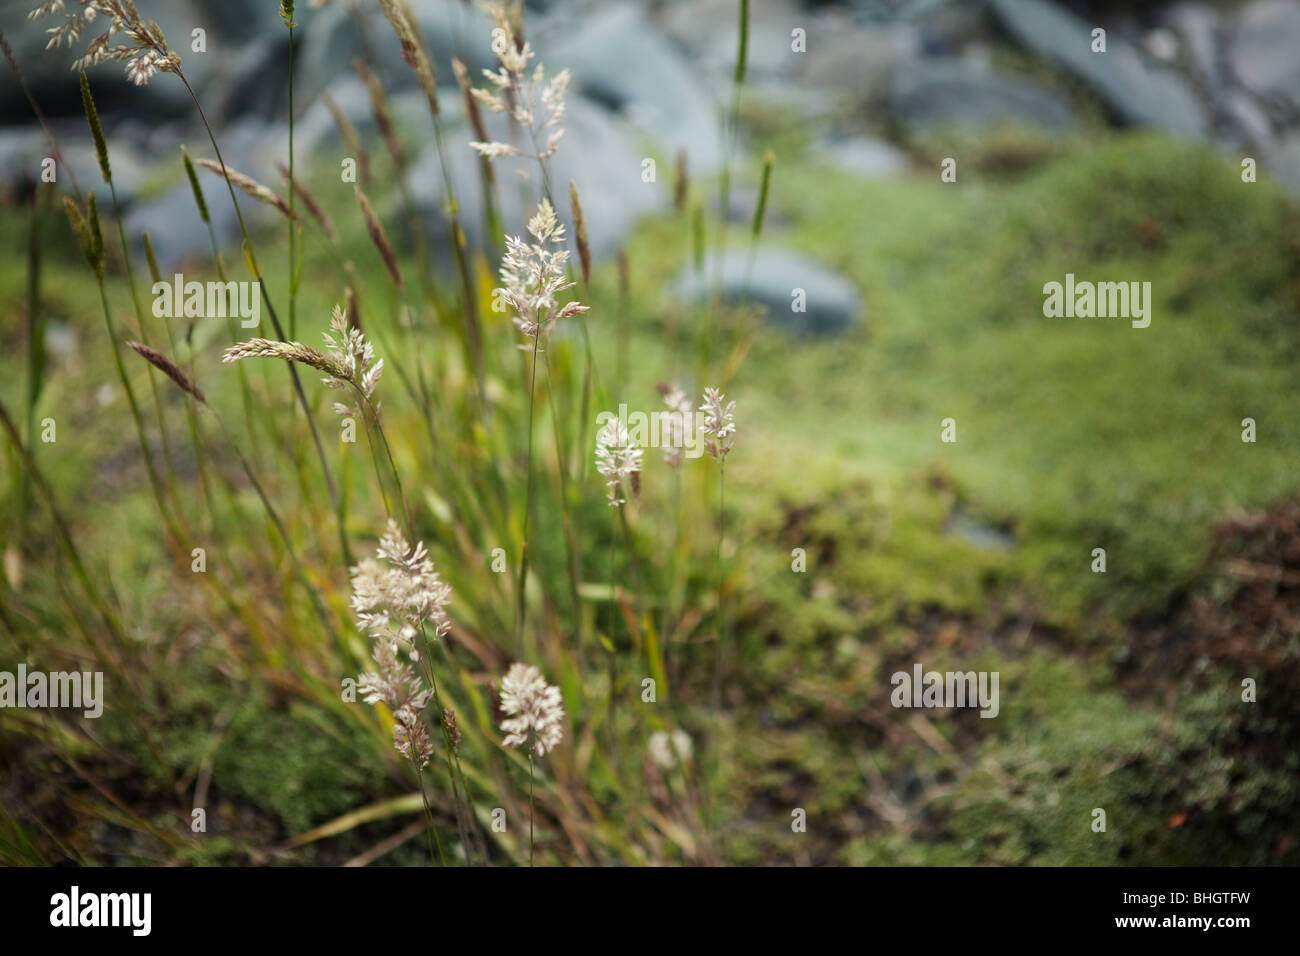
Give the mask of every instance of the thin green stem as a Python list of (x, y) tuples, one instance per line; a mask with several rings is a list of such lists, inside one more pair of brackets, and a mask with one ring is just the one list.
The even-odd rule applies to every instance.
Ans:
[(534, 336), (529, 388), (528, 430), (526, 468), (526, 490), (519, 578), (517, 590), (518, 609), (517, 614), (517, 658), (522, 660), (524, 653), (524, 642), (526, 607), (526, 579), (528, 563), (528, 537), (533, 495), (532, 464), (535, 382), (540, 333)]
[(297, 221), (295, 208), (294, 121), (294, 45), (293, 41), (294, 29), (291, 24), (288, 28), (289, 39), (288, 54), (288, 133), (289, 207), (290, 211), (288, 227), (289, 231), (289, 337), (296, 340), (296, 299), (298, 280), (296, 265), (296, 243)]
[[(206, 131), (223, 174), (249, 258), (259, 281), (263, 301), (266, 306), (276, 332), (281, 339), (285, 338), (284, 331), (256, 264), (251, 237), (248, 231), (214, 133), (208, 121), (196, 94), (182, 71), (178, 68), (176, 73), (190, 95)], [(336, 515), (340, 542), (345, 561), (350, 564), (351, 560), (341, 502), (322, 442), (296, 368), (292, 363), (287, 363), (299, 402), (306, 417), (320, 462), (331, 503)]]
[(530, 842), (530, 867), (535, 866), (534, 857), (535, 848), (534, 833), (534, 818), (535, 814), (534, 795), (534, 785), (535, 781), (534, 760), (531, 748), (529, 754), (530, 787), (529, 790), (530, 812), (529, 840)]
[(715, 566), (718, 622), (715, 645), (713, 676), (713, 706), (715, 710), (720, 709), (721, 703), (721, 680), (722, 654), (725, 630), (725, 612), (722, 575), (722, 549), (725, 530), (725, 459), (720, 463), (719, 478), (719, 503), (718, 514), (719, 530), (715, 560)]

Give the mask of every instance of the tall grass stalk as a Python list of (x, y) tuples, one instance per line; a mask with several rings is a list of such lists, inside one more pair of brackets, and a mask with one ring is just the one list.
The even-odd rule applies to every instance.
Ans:
[[(205, 447), (200, 439), (196, 412), (194, 402), (196, 397), (182, 388), (187, 426), (195, 456), (199, 478), (209, 518), (209, 534), (214, 534), (221, 523), (213, 499), (206, 462), (207, 458)], [(155, 284), (162, 280), (149, 233), (145, 232), (141, 237), (151, 278)], [(178, 354), (174, 330), (169, 321), (165, 326), (170, 348), (173, 355)], [(192, 359), (190, 365), (190, 377), (193, 378)]]
[[(81, 96), (103, 180), (109, 188), (127, 281), (133, 308), (141, 338), (148, 344), (148, 332), (136, 284), (133, 264), (123, 224), (124, 219), (112, 175), (106, 140), (93, 99), (86, 73), (82, 70), (79, 74)], [(174, 462), (161, 400), (154, 374), (151, 368), (147, 374), (153, 405), (158, 422), (168, 489), (172, 500), (172, 505), (178, 514), (181, 509)]]
[(293, 21), (294, 0), (282, 0), (280, 15), (288, 30), (287, 66), (288, 70), (287, 88), (288, 98), (288, 133), (289, 227), (288, 277), (289, 283), (289, 335), (291, 339), (296, 338), (296, 305), (299, 276), (296, 266), (298, 227), (295, 211), (295, 175), (294, 130), (295, 119), (294, 106), (294, 29), (296, 25)]
[(517, 596), (516, 657), (523, 660), (526, 611), (526, 582), (528, 566), (529, 523), (532, 509), (533, 495), (533, 468), (532, 464), (533, 448), (535, 383), (540, 335), (533, 335), (533, 342), (529, 378), (527, 452), (526, 463), (526, 484), (522, 541)]
[(747, 296), (751, 288), (753, 270), (756, 262), (758, 246), (764, 224), (765, 216), (769, 195), (774, 162), (774, 155), (770, 149), (764, 153), (758, 197), (751, 227), (750, 248), (746, 266), (744, 285)]
[[(198, 212), (207, 229), (214, 264), (219, 278), (223, 284), (229, 281), (226, 268), (206, 201), (193, 161), (186, 147), (182, 144), (181, 151), (183, 164)], [(276, 416), (255, 414), (255, 404), (246, 371), (241, 365), (237, 371), (247, 430), (252, 442), (252, 453), (254, 460), (260, 462), (260, 446), (254, 424), (263, 421), (270, 432), (274, 430)], [(227, 327), (232, 345), (239, 340), (237, 326), (233, 316), (227, 316)], [(272, 434), (273, 441), (278, 445), (278, 437)]]
[(574, 614), (575, 646), (582, 648), (582, 607), (580, 601), (578, 555), (572, 517), (568, 459), (563, 445), (561, 419), (556, 407), (549, 351), (545, 353), (548, 400), (552, 419), (560, 489), (562, 530), (565, 538), (566, 566)]
[[(276, 334), (283, 339), (285, 334), (255, 259), (252, 240), (243, 217), (228, 170), (226, 166), (214, 133), (194, 90), (179, 65), (175, 71), (190, 97), (198, 113), (223, 173), (250, 263), (260, 284), (263, 301), (271, 318)], [(289, 371), (299, 403), (306, 417), (336, 519), (341, 548), (346, 562), (350, 560), (350, 551), (340, 497), (314, 419), (296, 368), (290, 363)]]
[[(54, 195), (53, 189), (39, 189), (33, 190), (27, 253), (27, 271), (25, 288), (28, 353), (26, 409), (26, 435), (29, 445), (33, 442), (36, 431), (36, 410), (44, 384), (46, 366), (45, 343), (45, 322), (41, 304), (40, 282), (41, 274), (41, 242), (44, 222)], [(26, 468), (15, 468), (18, 485), (19, 536), (24, 538), (28, 519), (29, 479)]]
[(83, 217), (76, 203), (68, 197), (64, 198), (65, 208), (72, 228), (81, 244), (83, 253), (95, 276), (105, 323), (116, 369), (127, 398), (156, 502), (170, 533), (177, 544), (185, 540), (175, 514), (168, 503), (152, 451), (148, 441), (138, 403), (122, 360), (119, 341), (106, 291), (104, 268), (104, 249), (94, 194), (90, 192), (87, 198), (87, 215)]
[(730, 216), (732, 162), (737, 146), (741, 95), (746, 75), (749, 32), (749, 0), (739, 0), (737, 55), (732, 78), (730, 106), (721, 121), (723, 154), (719, 180), (720, 218), (717, 240), (714, 286), (715, 306), (723, 281), (723, 259), (726, 243), (727, 226)]

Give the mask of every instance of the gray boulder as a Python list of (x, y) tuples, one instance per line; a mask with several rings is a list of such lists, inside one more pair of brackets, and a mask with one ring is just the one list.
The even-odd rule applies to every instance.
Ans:
[[(748, 302), (764, 306), (771, 321), (779, 327), (796, 334), (819, 335), (843, 334), (860, 323), (864, 309), (856, 289), (848, 280), (800, 254), (786, 251), (760, 249), (752, 258), (749, 249), (732, 249), (723, 256), (721, 272), (721, 298), (729, 303)], [(707, 303), (712, 295), (715, 270), (715, 262), (706, 262), (702, 275), (689, 265), (679, 275), (676, 288), (686, 302)]]
[(868, 178), (888, 177), (906, 172), (908, 164), (907, 155), (888, 141), (866, 137), (853, 137), (827, 143), (815, 154), (820, 161)]
[[(148, 230), (164, 273), (182, 262), (211, 259), (209, 231), (197, 213), (190, 184), (181, 171), (180, 138), (175, 137), (164, 147), (160, 144), (157, 169), (171, 168), (177, 177), (162, 195), (133, 204), (126, 218), (126, 230), (132, 242), (138, 244), (140, 233)], [(274, 166), (274, 160), (287, 158), (287, 126), (275, 123), (268, 124), (252, 117), (244, 117), (217, 133), (226, 166), (250, 176), (284, 195), (286, 191)], [(197, 171), (217, 240), (231, 265), (231, 243), (237, 244), (239, 228), (227, 185), (219, 174), (200, 167)], [(239, 207), (250, 230), (278, 226), (286, 222), (278, 212), (236, 190)], [(216, 158), (205, 136), (187, 140), (188, 149), (195, 158)]]
[[(211, 242), (207, 228), (198, 215), (189, 183), (183, 178), (155, 200), (136, 205), (127, 215), (124, 225), (138, 263), (143, 261), (142, 233), (148, 232), (163, 274), (167, 275), (183, 264), (200, 261), (205, 269), (211, 268)], [(214, 176), (210, 182), (202, 180), (214, 229), (232, 270), (243, 271), (240, 259), (230, 257), (229, 243), (238, 233), (236, 216), (225, 192), (217, 193), (213, 187), (221, 184)], [(247, 210), (250, 200), (240, 207)]]
[[(417, 86), (416, 76), (401, 56), (397, 37), (375, 2), (359, 7), (361, 27), (350, 11), (350, 4), (336, 3), (318, 10), (309, 10), (296, 18), (303, 26), (300, 70), (295, 75), (304, 103), (313, 98), (343, 76), (352, 73), (353, 58), (364, 57), (389, 91)], [(455, 0), (425, 0), (414, 6), (418, 29), (431, 56), (439, 83), (455, 87), (451, 63), (453, 56), (465, 62), (476, 83), (483, 69), (494, 67), (495, 57), (491, 50), (491, 24), (477, 5), (468, 5)]]
[[(82, 192), (94, 190), (102, 211), (111, 211), (111, 198), (104, 183), (86, 124), (69, 117), (54, 122), (52, 127), (62, 152), (62, 164), (56, 167), (56, 185), (70, 194), (74, 180)], [(0, 183), (10, 186), (20, 182), (35, 182), (41, 180), (43, 159), (54, 156), (49, 141), (41, 127), (34, 123), (28, 126), (0, 127)], [(129, 141), (110, 139), (110, 162), (119, 203), (126, 205), (130, 203), (146, 174), (146, 158), (130, 145)]]
[(1006, 30), (1028, 48), (1058, 64), (1085, 81), (1119, 117), (1132, 124), (1159, 128), (1188, 138), (1203, 139), (1208, 131), (1208, 113), (1187, 80), (1174, 70), (1151, 63), (1133, 45), (1112, 34), (1107, 35), (1107, 53), (1094, 53), (1091, 49), (1091, 32), (1095, 26), (1045, 0), (989, 0), (989, 4)]
[[(551, 163), (551, 189), (557, 211), (573, 235), (567, 184), (572, 180), (578, 187), (593, 256), (601, 257), (613, 254), (638, 218), (668, 206), (671, 181), (642, 182), (642, 153), (633, 147), (629, 130), (603, 106), (570, 95), (566, 120), (566, 133)], [(468, 145), (472, 135), (459, 110), (449, 109), (444, 118), (444, 152), (459, 208), (460, 222), (471, 244), (486, 245), (483, 197), (477, 156)], [(540, 175), (536, 161), (517, 158), (496, 161), (495, 203), (505, 232), (521, 236), (540, 191)], [(446, 236), (443, 166), (434, 145), (429, 144), (411, 169), (406, 184), (435, 236)], [(504, 137), (506, 132), (494, 122), (488, 132)], [(519, 172), (528, 177), (522, 190)]]
[(672, 155), (685, 149), (692, 172), (711, 172), (719, 166), (718, 113), (687, 59), (662, 35), (637, 4), (619, 2), (604, 6), (577, 30), (560, 37), (546, 57), (549, 69), (570, 68), (575, 86), (581, 93), (618, 113), (648, 135), (655, 145)]
[(1166, 19), (1170, 26), (1181, 38), (1193, 71), (1212, 101), (1218, 102), (1227, 82), (1224, 72), (1221, 45), (1221, 27), (1217, 11), (1203, 4), (1195, 2), (1184, 2), (1176, 5), (1167, 12)]
[(929, 128), (955, 126), (979, 128), (995, 127), (1007, 122), (1055, 130), (1068, 129), (1076, 124), (1075, 111), (1066, 98), (1021, 77), (995, 71), (986, 65), (966, 59), (936, 58), (906, 63), (890, 79), (887, 100), (889, 109), (894, 118), (909, 128)]
[(1278, 96), (1300, 104), (1300, 58), (1296, 55), (1300, 47), (1300, 4), (1286, 0), (1258, 0), (1244, 10), (1239, 19), (1229, 49), (1230, 62), (1234, 73), (1248, 89), (1261, 96)]

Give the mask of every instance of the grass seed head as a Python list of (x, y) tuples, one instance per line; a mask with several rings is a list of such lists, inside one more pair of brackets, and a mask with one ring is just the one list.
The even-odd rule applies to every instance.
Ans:
[(508, 717), (500, 725), (506, 735), (502, 742), (504, 746), (519, 747), (527, 744), (531, 753), (541, 756), (561, 743), (564, 736), (563, 723), (565, 715), (561, 693), (558, 688), (546, 682), (536, 667), (515, 662), (503, 678), (500, 696), (501, 711)]

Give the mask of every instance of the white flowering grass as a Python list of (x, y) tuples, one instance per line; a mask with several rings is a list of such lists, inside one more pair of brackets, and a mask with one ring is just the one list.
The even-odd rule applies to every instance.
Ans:
[[(564, 132), (565, 96), (570, 79), (569, 70), (563, 70), (548, 80), (544, 66), (538, 64), (529, 71), (529, 63), (536, 56), (528, 41), (519, 43), (509, 16), (502, 5), (493, 3), (486, 7), (493, 21), (492, 48), (498, 59), (498, 69), (482, 71), (489, 85), (471, 90), (474, 98), (491, 112), (506, 114), (528, 135), (532, 151), (528, 156), (536, 160), (545, 171), (545, 162), (555, 155)], [(489, 160), (523, 155), (515, 145), (499, 141), (472, 141), (470, 146)]]
[(639, 488), (639, 479), (644, 451), (632, 444), (626, 428), (618, 418), (608, 423), (596, 436), (596, 469), (606, 480), (607, 497), (609, 506), (618, 508), (627, 502), (622, 496), (625, 482), (635, 493)]
[[(526, 616), (526, 587), (528, 564), (528, 534), (532, 510), (534, 413), (537, 359), (559, 319), (584, 314), (588, 308), (576, 300), (560, 304), (559, 295), (576, 285), (567, 275), (568, 249), (564, 248), (565, 232), (549, 200), (543, 198), (527, 226), (533, 242), (514, 236), (506, 236), (506, 251), (500, 267), (501, 296), (514, 312), (513, 323), (531, 343), (520, 346), (532, 352), (529, 371), (528, 428), (523, 536), (517, 592), (517, 654), (523, 654)], [(576, 592), (576, 579), (571, 588)]]
[[(328, 349), (324, 352), (298, 342), (272, 340), (256, 337), (238, 343), (225, 349), (222, 361), (227, 364), (251, 358), (276, 358), (313, 368), (326, 374), (321, 382), (328, 388), (347, 391), (357, 402), (336, 402), (332, 409), (341, 416), (354, 415), (362, 418), (371, 437), (372, 455), (376, 476), (386, 500), (386, 509), (392, 515), (395, 499), (405, 512), (407, 528), (412, 526), (409, 507), (397, 468), (379, 416), (380, 404), (372, 398), (384, 366), (383, 359), (375, 356), (373, 347), (359, 329), (349, 325), (346, 313), (336, 304), (331, 317), (330, 332), (322, 333)], [(381, 450), (387, 460), (388, 469), (381, 467), (379, 456)]]
[(127, 77), (137, 86), (144, 85), (158, 72), (178, 72), (181, 58), (168, 49), (166, 38), (155, 22), (142, 20), (132, 0), (75, 0), (75, 6), (68, 0), (46, 0), (29, 13), (28, 20), (62, 16), (62, 23), (45, 30), (50, 37), (47, 50), (65, 45), (70, 49), (83, 32), (90, 32), (103, 26), (104, 32), (90, 41), (84, 55), (73, 62), (72, 70), (81, 71), (104, 62), (125, 61)]
[(558, 222), (555, 210), (548, 199), (543, 199), (526, 226), (532, 241), (516, 236), (505, 236), (506, 248), (500, 268), (501, 298), (514, 312), (513, 321), (516, 327), (531, 343), (520, 347), (543, 351), (559, 320), (585, 313), (589, 308), (578, 301), (560, 302), (560, 295), (577, 285), (568, 275), (567, 266), (569, 257), (564, 226)]
[(708, 387), (705, 391), (700, 409), (705, 416), (702, 426), (707, 454), (719, 464), (718, 540), (715, 560), (717, 617), (713, 686), (714, 708), (720, 707), (722, 658), (726, 627), (724, 599), (722, 585), (722, 548), (725, 535), (725, 470), (726, 460), (736, 441), (735, 401), (728, 402), (718, 388)]
[[(350, 570), (352, 590), (351, 605), (359, 628), (370, 637), (376, 669), (361, 676), (357, 685), (367, 703), (384, 703), (392, 714), (394, 747), (415, 768), (433, 840), (432, 812), (423, 788), (423, 771), (433, 756), (434, 746), (425, 722), (424, 710), (434, 703), (433, 717), (440, 725), (445, 749), (447, 772), (464, 848), (469, 852), (467, 830), (458, 781), (458, 745), (460, 736), (451, 710), (442, 706), (432, 662), (419, 646), (422, 640), (427, 647), (446, 636), (452, 624), (447, 612), (452, 590), (441, 578), (421, 541), (410, 545), (396, 521), (391, 517), (373, 558), (364, 559)], [(413, 662), (423, 662), (424, 678), (400, 660), (403, 654)]]
[(500, 701), (501, 710), (506, 716), (500, 727), (506, 735), (502, 742), (503, 746), (528, 748), (530, 783), (529, 787), (530, 815), (529, 839), (530, 845), (530, 867), (534, 862), (534, 792), (535, 778), (534, 757), (543, 756), (562, 742), (565, 715), (561, 693), (558, 688), (546, 682), (536, 667), (515, 662), (502, 679)]
[[(710, 622), (707, 610), (687, 609), (672, 585), (668, 596), (641, 587), (644, 570), (654, 590), (665, 577), (650, 556), (643, 570), (637, 552), (672, 556), (672, 581), (694, 582), (700, 577), (677, 571), (691, 556), (690, 541), (664, 548), (665, 529), (708, 525), (707, 508), (693, 496), (682, 503), (684, 430), (694, 427), (693, 403), (682, 390), (668, 389), (663, 398), (674, 419), (664, 460), (671, 473), (633, 444), (624, 424), (616, 421), (596, 434), (594, 461), (604, 494), (597, 493), (586, 421), (594, 366), (584, 318), (589, 294), (601, 295), (601, 263), (591, 263), (576, 184), (569, 184), (575, 226), (569, 231), (561, 223), (545, 180), (546, 164), (554, 155), (562, 137), (567, 72), (549, 76), (504, 12), (495, 13), (502, 40), (497, 49), (498, 64), (484, 88), (470, 95), (476, 106), (503, 113), (514, 131), (525, 130), (518, 149), (478, 136), (474, 144), (489, 169), (491, 156), (515, 155), (541, 164), (543, 186), (526, 177), (521, 188), (533, 192), (530, 217), (523, 224), (496, 224), (492, 234), (504, 239), (504, 251), (495, 271), (510, 322), (484, 324), (483, 343), (493, 364), (478, 405), (468, 398), (472, 368), (438, 346), (455, 335), (463, 341), (472, 334), (468, 308), (476, 296), (486, 301), (494, 269), (476, 260), (461, 278), (463, 291), (458, 301), (452, 285), (407, 290), (398, 269), (399, 249), (388, 243), (381, 217), (402, 185), (374, 177), (374, 205), (360, 191), (339, 217), (339, 237), (294, 170), (292, 152), (282, 172), (288, 182), (283, 195), (225, 165), (209, 128), (216, 159), (195, 161), (182, 153), (200, 218), (211, 228), (212, 222), (195, 167), (200, 164), (223, 177), (236, 210), (249, 197), (272, 205), (290, 220), (289, 285), (275, 298), (259, 267), (255, 245), (239, 215), (242, 249), (222, 250), (212, 230), (212, 265), (224, 282), (233, 280), (239, 268), (263, 281), (264, 302), (275, 333), (234, 343), (224, 350), (223, 363), (237, 365), (245, 403), (246, 442), (230, 442), (245, 471), (237, 482), (214, 467), (211, 480), (228, 483), (227, 494), (205, 492), (209, 513), (194, 516), (192, 504), (171, 490), (152, 466), (149, 433), (140, 426), (142, 448), (159, 491), (158, 506), (168, 527), (168, 544), (183, 556), (193, 541), (207, 542), (223, 556), (199, 586), (211, 586), (226, 602), (223, 609), (266, 606), (272, 613), (247, 615), (249, 657), (265, 668), (283, 668), (287, 649), (304, 657), (302, 669), (313, 677), (306, 693), (316, 695), (335, 681), (315, 679), (341, 664), (343, 673), (357, 675), (361, 698), (375, 708), (356, 707), (356, 721), (382, 745), (377, 751), (398, 770), (414, 772), (429, 821), (430, 854), (445, 859), (432, 801), (445, 798), (439, 766), (445, 761), (462, 842), (445, 860), (473, 861), (475, 838), (483, 859), (517, 852), (510, 836), (496, 837), (474, 829), (474, 802), (493, 798), (517, 816), (523, 793), (490, 793), (491, 782), (501, 779), (501, 762), (529, 759), (530, 863), (535, 859), (534, 818), (537, 760), (563, 745), (570, 731), (560, 688), (600, 686), (601, 675), (588, 666), (581, 630), (610, 611), (609, 628), (601, 627), (600, 640), (608, 650), (609, 742), (605, 751), (598, 704), (573, 714), (576, 760), (563, 759), (554, 781), (541, 774), (565, 829), (593, 844), (592, 859), (606, 859), (612, 843), (597, 823), (585, 817), (584, 783), (597, 780), (619, 799), (631, 799), (641, 786), (619, 763), (618, 753), (647, 754), (654, 765), (688, 760), (689, 738), (649, 734), (661, 722), (625, 719), (621, 728), (614, 719), (614, 698), (624, 699), (632, 673), (658, 673), (664, 665), (648, 638), (653, 632), (643, 604), (666, 609), (681, 603), (682, 634), (706, 636)], [(178, 57), (173, 61), (160, 30), (138, 16), (129, 0), (115, 2), (44, 3), (36, 12), (44, 17), (67, 17), (51, 42), (68, 47), (90, 30), (106, 26), (109, 40), (95, 40), (77, 67), (112, 60), (125, 60), (131, 78), (141, 84), (159, 72), (175, 72), (184, 83)], [(201, 414), (218, 418), (230, 395), (208, 381), (207, 392), (199, 388), (193, 369), (204, 361), (204, 343), (178, 353), (174, 340), (170, 355), (149, 344), (143, 319), (128, 346), (179, 387)], [(346, 420), (327, 460), (314, 425), (322, 404), (319, 393), (308, 403), (298, 381), (299, 365), (314, 370), (338, 400), (331, 404), (338, 417), (363, 419), (380, 495), (366, 473), (356, 473)], [(405, 2), (380, 3), (402, 45), (402, 54), (428, 94), (437, 126), (436, 82)], [(300, 470), (303, 419), (312, 430), (337, 517), (339, 548), (320, 537), (320, 487)], [(721, 472), (735, 441), (735, 404), (710, 388), (704, 395), (709, 452)], [(93, 198), (70, 207), (70, 221), (101, 283), (113, 277), (111, 248), (106, 257)], [(275, 357), (289, 364), (303, 414), (299, 417), (272, 388), (248, 388), (246, 359)], [(484, 692), (504, 658), (512, 611), (517, 617), (519, 659), (537, 662), (511, 666), (500, 684), (501, 744), (521, 752), (506, 759), (493, 743), (493, 722)], [(318, 298), (317, 285), (349, 307), (335, 305), (326, 325), (323, 310), (302, 315), (309, 323), (301, 340), (294, 334), (295, 296), (300, 287)], [(569, 508), (578, 516), (610, 515), (608, 598), (600, 597), (600, 536), (608, 526), (595, 522), (595, 534), (573, 533)], [(508, 598), (513, 580), (502, 587), (487, 567), (486, 555), (521, 544), (517, 586), (517, 607)], [(346, 528), (382, 524), (384, 530), (375, 550), (357, 560), (349, 550)], [(239, 500), (252, 485), (280, 537), (273, 549), (263, 547), (267, 529), (261, 516), (240, 514)], [(362, 224), (375, 243), (391, 281), (385, 284), (376, 260), (354, 266), (351, 242), (363, 243)], [(555, 586), (561, 575), (549, 556), (559, 553), (559, 529), (563, 530), (572, 591), (568, 605)], [(535, 416), (538, 356), (546, 362), (550, 417)], [(534, 461), (535, 430), (553, 432), (556, 463)], [(579, 394), (580, 359), (573, 338), (564, 333), (574, 318), (581, 324), (587, 360)], [(672, 474), (677, 493), (669, 513), (654, 474)], [(514, 422), (523, 415), (523, 378), (527, 378), (528, 427), (527, 454)], [(629, 379), (610, 383), (609, 388), (637, 394), (643, 369), (633, 367)], [(379, 390), (385, 371), (397, 375), (409, 398)], [(322, 626), (309, 633), (299, 631), (309, 598)], [(299, 506), (282, 523), (274, 506), (282, 495)], [(620, 529), (626, 545), (626, 564), (616, 576), (614, 562)], [(280, 327), (273, 304), (289, 303), (289, 335)], [(525, 623), (532, 624), (536, 614), (536, 644), (522, 654)], [(322, 251), (334, 257), (326, 267), (312, 244), (323, 232), (328, 244)], [(418, 511), (413, 513), (402, 490), (402, 475), (409, 477)], [(457, 587), (457, 625), (452, 639), (450, 581)], [(534, 563), (532, 606), (524, 600), (530, 557)], [(558, 496), (534, 503), (534, 491), (559, 485)], [(522, 459), (527, 474), (521, 517), (518, 467)], [(476, 786), (473, 794), (460, 765), (463, 734), (465, 760)], [(343, 495), (335, 495), (330, 461), (343, 477)], [(287, 552), (294, 565), (292, 579), (277, 565)], [(396, 460), (384, 426), (403, 442)], [(293, 4), (283, 4), (282, 17), (293, 33)], [(635, 575), (635, 614), (625, 581)], [(350, 595), (330, 595), (331, 587), (343, 589), (346, 569)], [(107, 181), (107, 147), (96, 142)], [(419, 335), (435, 340), (426, 360)], [(147, 237), (144, 242), (153, 273), (159, 272)], [(133, 413), (137, 413), (129, 377), (123, 376)], [(327, 562), (311, 567), (312, 551), (324, 553)], [(102, 19), (109, 8), (120, 10), (120, 22)], [(195, 437), (195, 457), (201, 465), (206, 452)], [(350, 619), (366, 639), (364, 652), (356, 631), (344, 626)], [(578, 260), (570, 260), (569, 241), (577, 238)], [(159, 413), (158, 429), (167, 442), (167, 422)], [(410, 333), (409, 339), (390, 339), (394, 328)], [(573, 428), (573, 414), (580, 407), (581, 430)], [(521, 374), (507, 375), (512, 360), (519, 363)], [(255, 444), (247, 459), (239, 444)], [(448, 210), (455, 212), (448, 179)], [(664, 625), (655, 636), (666, 638), (670, 629)], [(372, 337), (380, 344), (385, 357), (378, 356)], [(289, 459), (299, 471), (282, 470)], [(211, 342), (208, 336), (195, 336), (195, 343)], [(298, 593), (279, 593), (281, 583)], [(707, 606), (708, 583), (700, 585)], [(274, 231), (283, 243), (282, 222)], [(719, 583), (719, 627), (723, 620)], [(304, 344), (320, 333), (316, 346)], [(582, 562), (596, 573), (583, 574)], [(258, 451), (257, 439), (270, 441)], [(409, 254), (400, 251), (403, 267)], [(256, 385), (271, 385), (265, 376)], [(320, 198), (333, 205), (323, 190)]]

